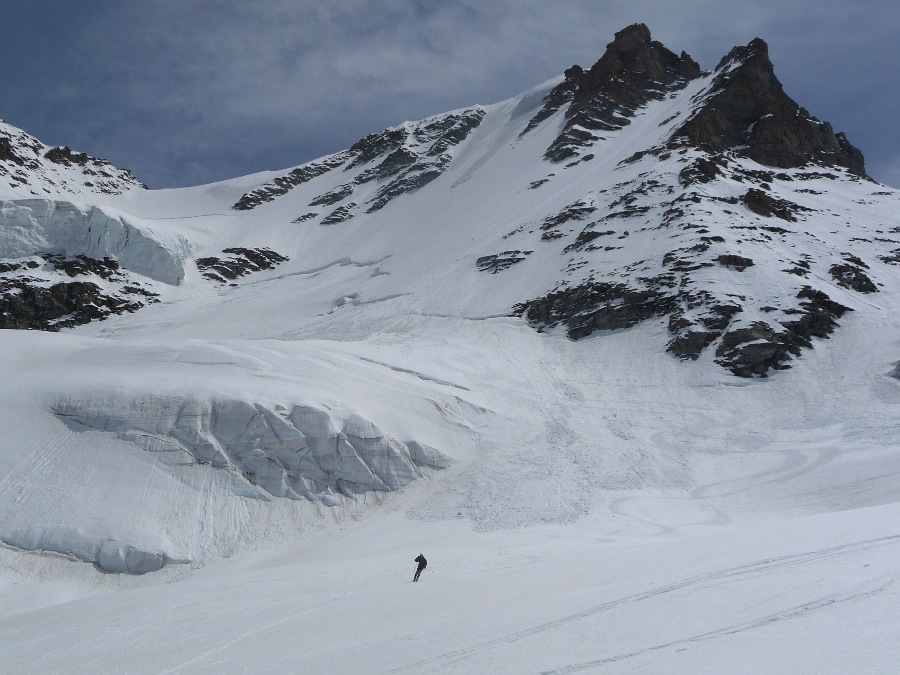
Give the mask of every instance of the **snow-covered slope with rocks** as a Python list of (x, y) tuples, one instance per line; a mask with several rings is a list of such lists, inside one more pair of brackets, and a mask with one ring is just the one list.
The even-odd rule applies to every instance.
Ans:
[(82, 152), (73, 151), (68, 146), (48, 146), (20, 129), (0, 120), (0, 184), (4, 198), (64, 198), (68, 195), (87, 195), (96, 196), (121, 194), (131, 190), (147, 188), (130, 171), (116, 167), (105, 160), (92, 157)]
[[(761, 39), (734, 50), (710, 73), (661, 45), (639, 24), (619, 32), (601, 59), (505, 102), (456, 111), (371, 134), (342, 152), (289, 169), (179, 190), (145, 191), (128, 173), (70, 151), (54, 151), (9, 125), (2, 126), (0, 204), (0, 326), (3, 330), (0, 457), (0, 596), (9, 600), (0, 623), (0, 654), (6, 663), (141, 670), (202, 669), (394, 670), (575, 672), (633, 658), (656, 670), (686, 646), (723, 645), (680, 656), (676, 670), (735, 664), (799, 663), (791, 636), (803, 635), (805, 664), (834, 644), (842, 619), (890, 622), (897, 605), (895, 523), (900, 499), (897, 411), (900, 404), (900, 249), (899, 192), (867, 179), (861, 152), (783, 93)], [(426, 642), (397, 643), (415, 606), (388, 572), (426, 547), (433, 574), (455, 588), (428, 592), (445, 610), (429, 621)], [(122, 590), (147, 623), (149, 633), (107, 659), (108, 629), (92, 619), (68, 635), (72, 615), (103, 616), (117, 601)], [(230, 569), (240, 575), (226, 601), (247, 608), (244, 628), (216, 618), (205, 629), (177, 595), (210, 614)], [(247, 637), (268, 633), (274, 642), (299, 633), (309, 636), (306, 661)], [(650, 620), (658, 636), (626, 628), (648, 620), (619, 607), (662, 597)], [(307, 604), (271, 604), (267, 588), (274, 575)], [(39, 625), (58, 650), (12, 639), (22, 625)], [(626, 632), (597, 642), (589, 636), (609, 610)], [(190, 644), (155, 658), (178, 625), (192, 625)], [(370, 641), (361, 640), (364, 620), (396, 602)], [(302, 613), (326, 606), (328, 624), (347, 628), (327, 635)], [(858, 664), (880, 633), (845, 646)], [(468, 607), (482, 607), (487, 619), (468, 630)], [(815, 639), (791, 618), (814, 613)], [(740, 593), (759, 573), (766, 597)], [(758, 661), (761, 639), (769, 639), (771, 663)], [(604, 581), (580, 583), (601, 562)], [(555, 635), (556, 621), (588, 632)], [(687, 615), (684, 634), (664, 627)], [(875, 670), (892, 658), (870, 657)]]

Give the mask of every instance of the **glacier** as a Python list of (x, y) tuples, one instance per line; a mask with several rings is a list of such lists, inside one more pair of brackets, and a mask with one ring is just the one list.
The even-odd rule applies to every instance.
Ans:
[[(159, 672), (575, 672), (590, 671), (889, 672), (900, 657), (896, 644), (900, 393), (899, 192), (866, 178), (860, 153), (781, 92), (761, 40), (736, 49), (710, 72), (652, 42), (645, 26), (621, 30), (594, 69), (577, 68), (507, 101), (457, 110), (370, 134), (347, 150), (294, 167), (178, 190), (146, 190), (114, 171), (104, 191), (84, 183), (83, 171), (48, 160), (0, 192), (0, 283), (8, 296), (64, 278), (112, 293), (139, 278), (158, 298), (126, 314), (111, 313), (59, 331), (0, 330), (0, 659), (11, 669), (36, 671)], [(114, 260), (134, 276), (112, 281), (77, 265), (46, 270), (44, 254)], [(49, 150), (6, 125), (12, 153), (38, 161)], [(419, 552), (430, 560), (420, 583), (409, 584)], [(273, 264), (239, 264), (255, 254)], [(798, 144), (770, 144), (782, 132)], [(214, 265), (241, 273), (213, 276)]]

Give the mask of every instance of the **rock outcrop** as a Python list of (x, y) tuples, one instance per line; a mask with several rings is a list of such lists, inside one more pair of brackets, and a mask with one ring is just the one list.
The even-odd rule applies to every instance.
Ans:
[(668, 92), (682, 87), (689, 81), (701, 75), (699, 65), (684, 52), (678, 56), (653, 39), (645, 24), (635, 24), (616, 33), (614, 41), (609, 44), (603, 56), (587, 71), (576, 65), (565, 72), (565, 80), (548, 94), (541, 109), (532, 119), (522, 133), (526, 133), (551, 116), (564, 105), (568, 104), (565, 114), (566, 122), (562, 131), (547, 150), (545, 157), (555, 163), (580, 155), (579, 148), (589, 145), (600, 138), (601, 132), (615, 130), (627, 125), (637, 109), (649, 101), (662, 99)]
[(711, 152), (733, 149), (761, 164), (775, 167), (790, 168), (813, 164), (844, 167), (853, 174), (865, 176), (864, 158), (859, 150), (851, 145), (843, 133), (835, 133), (830, 125), (815, 118), (790, 98), (775, 75), (766, 43), (757, 37), (745, 47), (735, 47), (717, 66), (715, 80), (701, 107), (673, 134), (673, 139)]
[[(371, 213), (381, 209), (398, 196), (419, 189), (441, 175), (453, 160), (449, 150), (463, 141), (480, 125), (485, 115), (484, 109), (476, 107), (427, 119), (417, 124), (409, 123), (365, 136), (347, 150), (299, 167), (261, 187), (243, 195), (232, 208), (239, 210), (249, 210), (276, 199), (296, 187), (341, 166), (344, 171), (351, 171), (382, 158), (378, 164), (360, 171), (352, 181), (338, 186), (314, 198), (309, 205), (318, 206), (338, 204), (354, 195), (357, 187), (372, 182), (391, 181), (379, 186), (374, 197), (369, 200), (366, 212)], [(324, 218), (321, 224), (326, 225), (337, 223), (352, 217), (349, 204), (344, 204)]]
[(213, 256), (200, 258), (196, 260), (197, 267), (205, 278), (222, 283), (226, 283), (255, 272), (272, 269), (282, 263), (288, 261), (287, 257), (267, 248), (251, 249), (241, 247), (233, 247), (222, 250), (223, 257), (217, 257)]
[(55, 331), (107, 318), (111, 315), (135, 311), (150, 303), (157, 302), (157, 295), (133, 280), (120, 267), (117, 261), (110, 258), (94, 259), (83, 256), (68, 258), (59, 255), (45, 254), (40, 262), (34, 258), (0, 264), (0, 329), (39, 330)]

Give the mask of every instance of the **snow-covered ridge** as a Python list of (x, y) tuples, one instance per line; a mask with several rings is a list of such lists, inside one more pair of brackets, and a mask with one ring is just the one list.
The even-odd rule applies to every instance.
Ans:
[(0, 258), (19, 258), (46, 253), (101, 259), (105, 257), (114, 258), (124, 267), (136, 273), (167, 284), (177, 285), (184, 279), (185, 263), (190, 254), (190, 245), (185, 238), (176, 236), (166, 243), (131, 223), (124, 217), (107, 214), (103, 209), (93, 206), (79, 206), (71, 202), (42, 199), (0, 201)]
[[(383, 208), (394, 198), (422, 187), (441, 175), (453, 160), (452, 148), (465, 140), (482, 122), (486, 113), (484, 108), (477, 106), (427, 118), (418, 122), (408, 122), (365, 136), (347, 150), (300, 166), (241, 197), (232, 207), (237, 210), (249, 210), (287, 194), (291, 189), (341, 167), (347, 172), (380, 160), (378, 164), (359, 171), (351, 181), (340, 184), (310, 201), (309, 207), (341, 205), (327, 213), (321, 220), (321, 224), (332, 224), (345, 221), (354, 216), (357, 202), (365, 201), (368, 206), (365, 213), (372, 213)], [(347, 200), (356, 193), (356, 188), (368, 183), (376, 183), (377, 191), (367, 190), (365, 196), (351, 202)], [(321, 213), (313, 212), (299, 216), (303, 221), (318, 217)]]
[(5, 197), (23, 198), (32, 197), (45, 197), (57, 198), (73, 195), (114, 195), (146, 187), (128, 170), (117, 168), (105, 160), (91, 157), (84, 153), (76, 152), (65, 146), (49, 146), (18, 128), (0, 120), (0, 186)]

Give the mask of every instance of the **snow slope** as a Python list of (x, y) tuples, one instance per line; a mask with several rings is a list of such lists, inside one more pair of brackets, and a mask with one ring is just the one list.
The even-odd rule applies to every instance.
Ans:
[[(522, 134), (561, 79), (499, 104), (469, 108), (373, 134), (346, 151), (299, 167), (180, 190), (103, 192), (55, 180), (40, 200), (14, 189), (3, 193), (0, 248), (5, 258), (4, 301), (82, 280), (114, 298), (128, 285), (151, 290), (157, 301), (85, 324), (72, 309), (73, 327), (58, 333), (0, 330), (0, 429), (0, 660), (15, 672), (192, 672), (465, 672), (696, 671), (890, 672), (896, 659), (898, 548), (900, 357), (897, 192), (835, 166), (765, 167), (734, 151), (717, 155), (669, 141), (708, 98), (726, 64), (640, 105), (626, 124), (595, 137), (567, 164), (543, 159), (567, 122), (562, 108)], [(90, 265), (71, 272), (53, 260), (115, 257), (119, 278), (103, 278)], [(408, 586), (418, 552), (430, 559), (420, 585)]]

